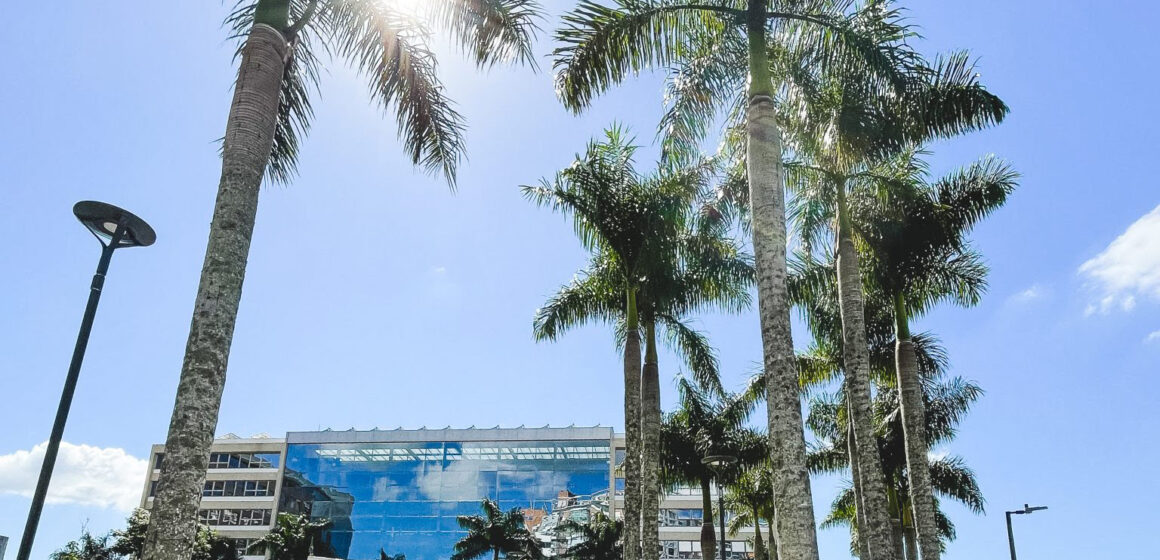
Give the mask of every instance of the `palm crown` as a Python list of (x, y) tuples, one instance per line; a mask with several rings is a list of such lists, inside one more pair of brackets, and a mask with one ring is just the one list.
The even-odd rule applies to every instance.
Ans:
[[(244, 41), (254, 23), (269, 23), (287, 34), (291, 49), (282, 86), (277, 127), (267, 175), (284, 183), (294, 176), (301, 138), (308, 132), (313, 119), (312, 98), (318, 95), (321, 62), (318, 55), (319, 51), (335, 55), (357, 69), (367, 80), (370, 93), (383, 109), (395, 115), (401, 140), (411, 161), (429, 172), (442, 174), (453, 186), (457, 167), (464, 154), (464, 120), (447, 94), (437, 72), (437, 59), (429, 45), (434, 29), (447, 33), (480, 68), (506, 61), (535, 65), (531, 48), (540, 15), (539, 5), (534, 0), (429, 0), (418, 13), (407, 13), (391, 2), (375, 0), (240, 0), (227, 20), (235, 38)], [(279, 27), (286, 20), (292, 21), (286, 30)]]
[(485, 498), (481, 505), (482, 515), (457, 516), (458, 525), (468, 533), (455, 544), (451, 560), (473, 560), (491, 552), (496, 560), (502, 555), (518, 555), (537, 559), (540, 555), (539, 546), (526, 527), (523, 514), (518, 507), (505, 512), (494, 502)]

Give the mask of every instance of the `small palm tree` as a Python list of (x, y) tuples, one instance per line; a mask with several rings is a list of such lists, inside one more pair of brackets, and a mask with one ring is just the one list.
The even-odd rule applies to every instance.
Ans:
[(586, 523), (581, 524), (569, 519), (558, 526), (559, 530), (573, 533), (579, 536), (579, 541), (567, 549), (565, 556), (572, 560), (623, 560), (623, 545), (621, 541), (623, 533), (624, 522), (620, 520), (614, 520), (602, 512), (597, 511)]
[[(726, 507), (734, 513), (728, 525), (729, 535), (737, 535), (744, 527), (752, 526), (754, 530), (754, 560), (776, 560), (776, 551), (775, 534), (773, 530), (776, 513), (773, 503), (773, 474), (767, 462), (745, 470), (729, 487), (725, 499)], [(770, 531), (768, 542), (763, 538), (761, 526), (763, 522), (768, 524)]]
[[(877, 443), (883, 458), (883, 472), (888, 483), (889, 504), (887, 512), (892, 521), (892, 542), (898, 557), (918, 559), (916, 519), (912, 516), (913, 496), (905, 473), (908, 469), (902, 422), (897, 391), (885, 390), (879, 393), (875, 405), (876, 416), (881, 420)], [(928, 379), (924, 386), (923, 400), (927, 403), (924, 427), (934, 443), (944, 443), (954, 438), (956, 425), (983, 392), (976, 384), (958, 378), (938, 382)], [(811, 468), (817, 472), (837, 472), (847, 465), (847, 430), (843, 428), (846, 405), (840, 397), (822, 394), (811, 399), (809, 425), (822, 441), (811, 454)], [(933, 490), (940, 495), (959, 502), (976, 514), (984, 513), (985, 502), (974, 475), (961, 458), (954, 456), (935, 458), (923, 453)], [(858, 532), (859, 520), (853, 487), (846, 487), (835, 499), (822, 527), (847, 526), (851, 532), (851, 551), (857, 553), (859, 545)], [(955, 537), (954, 526), (935, 501), (935, 517), (940, 550)]]
[[(533, 326), (537, 340), (553, 340), (569, 329), (593, 320), (615, 325), (624, 348), (626, 458), (624, 466), (626, 484), (625, 519), (644, 519), (643, 534), (639, 523), (626, 523), (625, 547), (659, 547), (655, 520), (659, 514), (659, 448), (660, 412), (657, 331), (660, 326), (687, 361), (693, 373), (705, 383), (718, 386), (715, 355), (703, 336), (683, 322), (685, 313), (710, 305), (735, 309), (747, 303), (746, 280), (753, 275), (745, 257), (723, 233), (722, 226), (694, 216), (691, 209), (696, 196), (705, 190), (710, 167), (702, 166), (643, 175), (634, 168), (636, 147), (620, 128), (610, 128), (602, 141), (591, 142), (584, 154), (552, 180), (523, 188), (527, 198), (572, 216), (577, 233), (592, 256), (588, 267), (571, 283), (561, 288), (538, 312)], [(643, 368), (641, 362), (641, 327), (646, 344)]]
[(283, 513), (279, 513), (274, 526), (266, 535), (257, 540), (257, 544), (264, 545), (271, 560), (305, 560), (315, 552), (325, 556), (329, 551), (329, 547), (321, 538), (323, 530), (330, 526), (330, 520), (313, 519), (306, 515)]
[[(114, 530), (111, 534), (114, 539), (111, 550), (118, 555), (134, 560), (141, 559), (150, 518), (149, 509), (137, 508), (128, 519), (126, 529)], [(192, 560), (238, 560), (238, 552), (232, 539), (220, 536), (217, 532), (204, 525), (198, 524), (195, 540)]]
[(313, 118), (311, 99), (321, 67), (315, 50), (321, 48), (352, 63), (367, 77), (373, 98), (397, 119), (402, 144), (413, 163), (443, 176), (452, 184), (464, 150), (462, 118), (445, 94), (437, 73), (436, 58), (427, 45), (431, 23), (447, 31), (481, 68), (512, 60), (532, 64), (531, 46), (539, 11), (533, 0), (427, 0), (425, 18), (400, 12), (398, 3), (378, 0), (242, 0), (227, 22), (242, 43), (238, 51), (239, 71), (222, 145), (222, 171), (187, 345), (166, 444), (166, 461), (162, 467), (143, 557), (149, 560), (190, 560), (200, 492), (217, 421), (263, 176), (286, 183), (294, 174), (300, 142)]
[[(683, 376), (677, 380), (680, 402), (679, 408), (665, 417), (662, 429), (662, 479), (666, 486), (695, 485), (701, 489), (702, 503), (702, 526), (700, 539), (703, 553), (716, 550), (717, 544), (713, 518), (712, 481), (730, 482), (735, 479), (745, 467), (761, 464), (768, 458), (768, 449), (762, 435), (743, 426), (754, 407), (763, 386), (763, 380), (757, 378), (747, 391), (739, 394), (718, 393), (706, 390)], [(739, 463), (726, 472), (720, 472), (702, 462), (705, 458), (714, 455), (727, 455), (739, 458)]]
[(538, 543), (528, 530), (521, 509), (515, 508), (506, 512), (502, 511), (497, 504), (489, 499), (483, 499), (481, 506), (484, 515), (464, 516), (457, 516), (458, 525), (468, 533), (455, 544), (451, 560), (474, 560), (491, 552), (493, 560), (499, 560), (501, 554), (511, 557), (517, 556), (533, 560), (541, 558), (542, 554)]

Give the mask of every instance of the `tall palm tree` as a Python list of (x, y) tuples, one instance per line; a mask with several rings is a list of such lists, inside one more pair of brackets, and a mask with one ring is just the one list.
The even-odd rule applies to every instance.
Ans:
[(506, 512), (502, 511), (496, 503), (488, 499), (483, 499), (481, 506), (484, 515), (457, 516), (458, 525), (468, 533), (455, 544), (450, 560), (474, 560), (491, 552), (493, 560), (499, 560), (501, 553), (505, 555), (517, 555), (531, 559), (540, 558), (542, 554), (538, 543), (526, 527), (524, 517), (520, 509), (516, 508)]
[[(738, 394), (720, 393), (703, 387), (682, 376), (677, 382), (680, 399), (679, 408), (665, 417), (662, 429), (662, 479), (666, 486), (694, 485), (700, 487), (702, 499), (702, 526), (700, 539), (703, 555), (708, 555), (717, 548), (713, 516), (712, 481), (732, 482), (746, 468), (764, 463), (768, 460), (769, 451), (764, 437), (744, 426), (764, 386), (763, 379), (757, 378), (745, 392)], [(728, 455), (740, 458), (739, 463), (726, 472), (720, 472), (702, 462), (711, 455)]]
[(854, 11), (850, 1), (797, 2), (770, 0), (620, 0), (611, 8), (592, 0), (584, 0), (566, 16), (555, 38), (565, 44), (555, 51), (557, 92), (566, 106), (579, 112), (599, 94), (632, 73), (651, 66), (690, 65), (707, 86), (697, 91), (665, 128), (676, 131), (677, 144), (695, 145), (714, 118), (716, 108), (737, 100), (736, 91), (746, 91), (735, 113), (744, 124), (745, 153), (751, 164), (746, 171), (753, 241), (758, 277), (758, 293), (769, 408), (769, 434), (777, 478), (781, 556), (787, 560), (816, 560), (818, 556), (809, 478), (805, 465), (805, 442), (790, 328), (789, 305), (786, 289), (786, 234), (781, 137), (774, 100), (784, 76), (772, 72), (770, 51), (821, 66), (854, 66), (862, 70), (865, 81), (889, 88), (894, 87), (894, 44), (883, 50), (863, 33), (882, 21), (882, 11), (874, 1), (864, 10)]
[(271, 560), (306, 560), (310, 556), (317, 552), (320, 557), (330, 552), (329, 547), (321, 538), (323, 530), (330, 526), (330, 521), (323, 519), (313, 519), (307, 515), (284, 513), (280, 513), (276, 519), (274, 527), (257, 541), (266, 547), (267, 555)]
[[(824, 263), (801, 251), (792, 262), (789, 286), (792, 301), (800, 308), (813, 337), (811, 347), (798, 358), (803, 387), (810, 388), (834, 380), (841, 375), (848, 376), (845, 354), (844, 319), (836, 272), (837, 262), (832, 253)], [(883, 477), (884, 500), (866, 502), (862, 485), (870, 472), (859, 459), (866, 453), (852, 444), (853, 437), (845, 437), (841, 440), (849, 447), (841, 459), (848, 462), (851, 472), (854, 499), (857, 506), (853, 511), (858, 517), (864, 530), (858, 533), (859, 554), (864, 557), (872, 557), (885, 546), (894, 554), (889, 516), (889, 493)], [(867, 303), (862, 320), (867, 332), (867, 362), (870, 377), (881, 385), (893, 375), (893, 324), (889, 305), (878, 290), (867, 293)], [(929, 337), (916, 337), (916, 355), (924, 373), (935, 375), (941, 373), (945, 367), (945, 352)], [(885, 526), (879, 525), (871, 540), (866, 520), (878, 517)], [(847, 431), (853, 436), (852, 423), (847, 415), (843, 415)], [(871, 434), (877, 428), (871, 411)], [(850, 401), (848, 389), (844, 391), (846, 401)], [(871, 507), (881, 508), (872, 514)]]
[[(619, 128), (607, 130), (604, 141), (590, 143), (586, 154), (552, 181), (523, 189), (530, 199), (572, 214), (582, 241), (593, 253), (589, 266), (539, 310), (533, 328), (537, 339), (555, 339), (568, 329), (594, 320), (616, 325), (625, 350), (626, 508), (625, 548), (659, 548), (655, 521), (659, 513), (659, 439), (660, 421), (658, 331), (663, 329), (670, 344), (683, 356), (697, 379), (711, 386), (720, 387), (714, 353), (703, 336), (684, 322), (684, 315), (707, 306), (736, 309), (748, 303), (747, 287), (752, 277), (751, 265), (727, 236), (720, 221), (692, 213), (693, 199), (705, 189), (709, 168), (703, 165), (679, 170), (664, 169), (654, 175), (642, 176), (634, 170), (633, 154), (637, 149)], [(644, 330), (645, 356), (642, 369), (639, 350), (641, 326)]]
[[(892, 543), (900, 558), (915, 559), (919, 558), (916, 525), (912, 512), (913, 494), (905, 474), (908, 469), (898, 395), (896, 391), (886, 390), (877, 394), (874, 413), (881, 419), (881, 429), (877, 435), (877, 444), (883, 455), (883, 473), (888, 481), (889, 513), (892, 520)], [(941, 382), (927, 378), (923, 385), (923, 400), (928, 403), (924, 426), (936, 444), (954, 439), (956, 425), (983, 392), (976, 384), (956, 378)], [(844, 441), (849, 431), (842, 428), (847, 411), (844, 400), (831, 395), (820, 395), (811, 400), (809, 425), (822, 440), (811, 454), (811, 467), (818, 472), (835, 472), (845, 467), (848, 448)], [(984, 512), (985, 503), (973, 473), (958, 456), (935, 458), (924, 455), (933, 488), (940, 495), (960, 502), (973, 512), (980, 514)], [(853, 487), (846, 487), (834, 500), (830, 513), (822, 523), (823, 527), (846, 525), (851, 529), (851, 550), (856, 551), (859, 545), (857, 536), (859, 524)], [(939, 508), (935, 501), (935, 518), (940, 550), (955, 536), (953, 523)]]
[(582, 524), (572, 520), (568, 520), (560, 524), (559, 530), (576, 533), (580, 538), (579, 542), (569, 547), (564, 555), (571, 560), (623, 560), (623, 546), (621, 542), (624, 524), (623, 520), (616, 520), (598, 511), (587, 522)]
[(909, 151), (895, 159), (893, 168), (904, 171), (882, 173), (874, 183), (900, 183), (910, 195), (897, 197), (888, 204), (866, 204), (860, 208), (853, 227), (865, 243), (870, 280), (884, 293), (888, 307), (893, 313), (896, 341), (896, 377), (906, 452), (908, 484), (919, 544), (924, 560), (935, 557), (941, 549), (938, 541), (931, 473), (923, 467), (930, 442), (924, 426), (924, 409), (919, 368), (909, 322), (941, 301), (948, 300), (965, 307), (979, 302), (986, 285), (986, 268), (979, 255), (972, 250), (966, 237), (976, 223), (1001, 206), (1016, 186), (1018, 175), (1005, 163), (993, 157), (987, 157), (931, 183), (928, 179), (921, 152)]
[(456, 167), (464, 151), (462, 118), (445, 94), (437, 74), (435, 57), (426, 44), (428, 23), (444, 28), (482, 68), (510, 59), (532, 64), (531, 45), (539, 10), (533, 0), (431, 0), (425, 19), (398, 12), (399, 4), (377, 0), (243, 0), (227, 21), (242, 44), (238, 51), (239, 69), (222, 145), (222, 171), (175, 404), (166, 441), (166, 459), (161, 470), (144, 556), (147, 560), (188, 560), (192, 552), (200, 493), (219, 412), (229, 354), (257, 210), (259, 190), (264, 175), (283, 183), (294, 175), (300, 139), (307, 131), (312, 120), (311, 96), (321, 66), (314, 50), (321, 47), (353, 64), (368, 78), (372, 96), (397, 119), (400, 138), (413, 163), (454, 183)]
[[(961, 133), (1000, 122), (1008, 112), (1005, 104), (978, 83), (978, 76), (965, 51), (928, 63), (916, 55), (897, 56), (894, 60), (902, 88), (886, 90), (866, 81), (862, 72), (841, 67), (823, 72), (798, 73), (782, 110), (788, 145), (801, 161), (786, 166), (788, 183), (797, 195), (790, 212), (801, 229), (804, 246), (814, 247), (820, 229), (832, 230), (839, 286), (846, 395), (850, 401), (851, 445), (856, 454), (856, 498), (865, 504), (862, 536), (874, 557), (889, 556), (889, 519), (882, 514), (888, 498), (875, 445), (859, 445), (872, 440), (871, 397), (867, 335), (863, 318), (865, 305), (856, 240), (850, 219), (851, 205), (865, 204), (858, 196), (881, 196), (882, 190), (868, 192), (863, 183), (885, 186), (873, 180), (875, 162), (915, 143)], [(868, 40), (885, 48), (914, 35), (905, 25), (883, 25), (867, 31)], [(875, 2), (880, 10), (891, 11), (890, 2)], [(936, 550), (926, 560), (938, 560)]]

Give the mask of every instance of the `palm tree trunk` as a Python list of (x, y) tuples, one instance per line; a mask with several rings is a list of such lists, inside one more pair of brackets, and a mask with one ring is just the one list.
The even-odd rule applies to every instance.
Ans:
[(861, 489), (861, 474), (856, 451), (854, 447), (854, 438), (852, 426), (847, 425), (847, 431), (848, 455), (849, 459), (855, 504), (855, 527), (859, 528), (857, 535), (858, 557), (863, 560), (868, 560), (872, 557), (867, 544), (865, 535), (861, 528), (863, 523), (862, 518), (865, 509), (861, 501), (862, 494)]
[(907, 463), (907, 472), (914, 524), (917, 530), (918, 542), (923, 560), (939, 560), (941, 554), (932, 485), (930, 480), (927, 453), (929, 446), (926, 434), (925, 406), (918, 372), (916, 352), (909, 331), (907, 309), (902, 295), (895, 295), (896, 346), (896, 367), (900, 397), (900, 405)]
[[(189, 560), (193, 551), (198, 509), (225, 381), (226, 369), (256, 215), (260, 184), (271, 152), (287, 49), (282, 32), (263, 21), (254, 25), (244, 47), (226, 129), (222, 153), (222, 172), (186, 350), (153, 508), (142, 555), (144, 560)], [(258, 7), (279, 2), (263, 0)]]
[(767, 548), (767, 553), (770, 560), (779, 560), (778, 551), (778, 541), (776, 525), (776, 515), (767, 519), (769, 530), (769, 545)]
[(838, 216), (838, 247), (837, 270), (843, 341), (843, 361), (848, 408), (847, 415), (853, 428), (850, 452), (857, 455), (861, 482), (859, 503), (864, 510), (860, 516), (859, 535), (866, 540), (872, 560), (895, 560), (891, 543), (888, 498), (875, 434), (871, 398), (869, 356), (859, 259), (851, 234), (845, 195), (845, 183), (836, 184)]
[(493, 549), (493, 560), (499, 560), (500, 552), (499, 548), (497, 547)]
[(747, 117), (747, 170), (750, 193), (753, 243), (757, 275), (759, 309), (766, 380), (768, 421), (775, 492), (774, 500), (777, 510), (779, 557), (785, 560), (818, 560), (817, 538), (809, 476), (806, 464), (806, 449), (797, 370), (792, 343), (789, 299), (787, 290), (786, 231), (781, 139), (775, 115), (771, 77), (766, 51), (766, 0), (750, 0), (747, 21), (750, 84)]
[[(918, 539), (914, 527), (909, 527), (904, 530), (904, 537), (906, 545), (906, 560), (919, 560), (919, 550)], [(937, 546), (934, 550), (939, 550)]]
[(645, 323), (646, 347), (641, 385), (642, 411), (641, 421), (642, 427), (642, 530), (641, 543), (643, 560), (659, 560), (660, 551), (659, 528), (660, 484), (659, 480), (660, 468), (660, 440), (661, 408), (659, 382), (659, 366), (658, 361), (655, 322), (650, 320)]
[(904, 541), (902, 523), (897, 519), (892, 522), (892, 540), (894, 547), (894, 553), (896, 558), (900, 559), (904, 558)]
[(640, 415), (641, 393), (641, 361), (639, 323), (637, 311), (635, 287), (627, 290), (626, 336), (624, 350), (624, 382), (625, 386), (624, 403), (626, 451), (624, 465), (625, 483), (624, 530), (624, 560), (640, 560), (641, 526), (641, 420)]
[(703, 513), (703, 517), (700, 540), (702, 549), (701, 553), (702, 559), (708, 560), (716, 557), (716, 533), (713, 519), (714, 519), (712, 500), (711, 480), (707, 477), (702, 477), (701, 482), (701, 489)]
[(759, 510), (755, 504), (751, 504), (751, 508), (754, 522), (754, 529), (755, 535), (754, 540), (755, 548), (754, 553), (755, 560), (768, 560), (761, 532)]

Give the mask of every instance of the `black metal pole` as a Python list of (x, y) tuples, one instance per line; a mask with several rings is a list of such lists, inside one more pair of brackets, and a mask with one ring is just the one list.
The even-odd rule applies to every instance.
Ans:
[(726, 560), (726, 544), (725, 540), (726, 536), (725, 529), (725, 512), (723, 498), (723, 489), (720, 480), (718, 480), (717, 488), (718, 493), (720, 528), (720, 537), (721, 535), (720, 550), (721, 560)]
[(92, 281), (87, 305), (84, 313), (69, 369), (42, 466), (18, 552), (15, 560), (28, 560), (37, 529), (73, 397), (105, 278), (112, 254), (126, 232), (122, 223), (117, 228), (110, 242), (103, 247), (100, 259)]
[(1012, 521), (1012, 512), (1005, 512), (1007, 529), (1011, 560), (1016, 560), (1016, 552), (1013, 534)]

